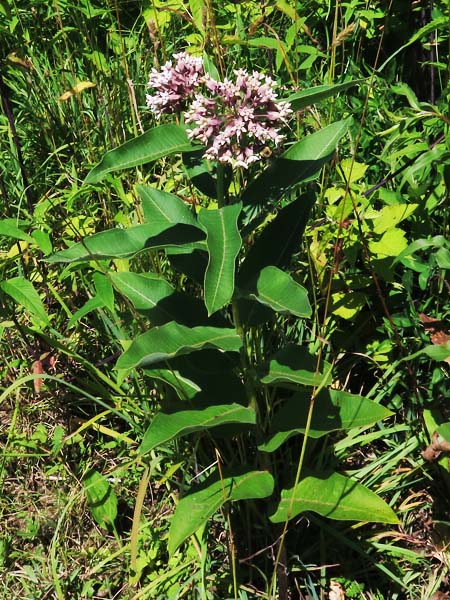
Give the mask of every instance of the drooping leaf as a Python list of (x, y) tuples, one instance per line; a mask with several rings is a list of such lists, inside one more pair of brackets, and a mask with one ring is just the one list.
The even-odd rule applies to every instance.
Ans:
[(152, 329), (136, 338), (132, 343), (129, 349), (120, 356), (117, 362), (117, 369), (127, 369), (135, 367), (145, 367), (174, 357), (208, 348), (215, 348), (225, 351), (239, 351), (243, 341), (234, 329), (227, 328), (205, 327), (201, 326), (190, 328), (173, 322)]
[(152, 369), (145, 369), (146, 375), (168, 383), (176, 392), (180, 400), (192, 399), (195, 395), (197, 402), (203, 395), (210, 404), (220, 404), (229, 403), (231, 398), (234, 402), (245, 404), (246, 398), (245, 389), (242, 382), (235, 372), (238, 362), (238, 356), (231, 354), (209, 349), (205, 349), (188, 355), (184, 355), (171, 359), (169, 366), (166, 361), (162, 366), (156, 364)]
[(292, 110), (297, 111), (311, 105), (322, 101), (348, 89), (355, 86), (361, 85), (366, 80), (362, 79), (350, 81), (339, 84), (323, 85), (313, 87), (294, 93), (284, 100), (290, 101)]
[(263, 268), (272, 265), (281, 269), (289, 265), (292, 255), (299, 250), (301, 239), (307, 223), (311, 209), (315, 201), (315, 194), (303, 196), (281, 209), (275, 218), (268, 224), (252, 246), (238, 272), (237, 279), (237, 285), (241, 288), (245, 288), (252, 280), (256, 278)]
[(203, 524), (226, 502), (247, 499), (265, 498), (271, 495), (274, 485), (273, 477), (267, 472), (263, 471), (252, 471), (235, 475), (227, 475), (222, 479), (215, 473), (195, 490), (191, 492), (179, 501), (171, 522), (168, 545), (169, 553), (173, 554), (178, 547)]
[(117, 507), (118, 503), (117, 498), (106, 478), (97, 471), (91, 468), (83, 479), (83, 485), (85, 492), (87, 501), (92, 515), (99, 526), (108, 529), (113, 525), (117, 516)]
[[(335, 430), (342, 430), (369, 425), (390, 416), (392, 412), (377, 403), (360, 396), (343, 391), (330, 389), (324, 389), (315, 397), (313, 412), (308, 435), (313, 438), (319, 438)], [(266, 442), (258, 446), (260, 450), (267, 452), (273, 452), (292, 436), (305, 433), (311, 396), (306, 390), (297, 393), (283, 403), (282, 407), (275, 415), (272, 422), (270, 433)]]
[(114, 149), (106, 153), (98, 165), (92, 169), (86, 178), (85, 183), (97, 183), (102, 180), (105, 175), (110, 172), (124, 169), (148, 163), (172, 154), (193, 150), (196, 148), (190, 143), (184, 127), (176, 124), (165, 124), (152, 129)]
[(204, 288), (205, 304), (210, 315), (217, 311), (230, 301), (234, 290), (235, 264), (242, 242), (237, 225), (237, 222), (242, 206), (238, 203), (215, 210), (202, 210), (199, 214), (198, 220), (205, 230), (207, 235), (206, 242), (209, 259), (205, 275)]
[(274, 266), (268, 266), (263, 268), (254, 282), (246, 289), (240, 291), (243, 296), (256, 300), (262, 304), (269, 307), (276, 312), (283, 314), (291, 314), (300, 317), (309, 317), (311, 314), (311, 308), (306, 289), (299, 284), (287, 273)]
[(162, 325), (170, 321), (174, 321), (190, 327), (197, 325), (227, 326), (227, 321), (219, 314), (209, 320), (204, 303), (199, 299), (184, 293), (176, 291), (163, 277), (153, 273), (140, 274), (129, 272), (113, 273), (110, 276), (117, 290), (130, 300), (138, 311), (144, 315), (155, 325)]
[(188, 225), (182, 224), (167, 227), (166, 222), (155, 222), (149, 224), (139, 225), (125, 229), (114, 229), (95, 234), (87, 238), (83, 242), (75, 244), (66, 250), (61, 251), (46, 259), (49, 262), (62, 262), (69, 263), (79, 261), (118, 258), (129, 258), (145, 250), (167, 249), (173, 247), (184, 247), (188, 252), (196, 248), (205, 248), (204, 243), (200, 241), (205, 237), (201, 230)]
[(244, 205), (261, 206), (269, 202), (275, 202), (284, 196), (290, 187), (316, 174), (332, 157), (338, 142), (347, 131), (350, 125), (350, 118), (332, 124), (319, 131), (306, 136), (292, 146), (284, 153), (249, 186), (241, 197)]
[(289, 343), (284, 348), (277, 352), (267, 365), (261, 367), (259, 372), (261, 383), (284, 386), (291, 383), (298, 385), (315, 386), (330, 384), (330, 376), (324, 374), (317, 370), (317, 365), (315, 360), (308, 352), (306, 348)]
[(278, 523), (291, 519), (304, 511), (312, 511), (329, 518), (337, 520), (349, 520), (397, 524), (399, 521), (394, 512), (385, 501), (376, 494), (361, 484), (349, 478), (334, 472), (325, 472), (307, 476), (299, 482), (296, 488), (282, 490), (280, 502), (276, 511), (269, 519), (273, 522)]
[(18, 223), (16, 219), (2, 219), (0, 222), (0, 237), (3, 236), (21, 240), (33, 243), (35, 242), (34, 238), (30, 235), (21, 230), (18, 226)]
[(50, 322), (43, 303), (38, 293), (31, 282), (21, 276), (18, 276), (2, 282), (0, 284), (0, 288), (14, 300), (19, 305), (23, 307), (28, 314), (42, 324), (46, 325)]
[(136, 189), (142, 201), (142, 208), (145, 222), (150, 224), (157, 223), (165, 224), (169, 227), (173, 225), (182, 224), (198, 227), (197, 221), (192, 211), (186, 203), (176, 196), (169, 193), (150, 186), (137, 185)]
[(191, 405), (187, 407), (185, 403), (181, 406), (177, 406), (178, 410), (172, 405), (170, 412), (159, 412), (154, 418), (144, 435), (142, 443), (139, 449), (139, 454), (144, 454), (156, 447), (169, 441), (196, 431), (205, 430), (225, 424), (232, 423), (237, 423), (253, 425), (256, 423), (256, 415), (254, 410), (235, 403), (222, 405), (202, 406), (197, 408)]

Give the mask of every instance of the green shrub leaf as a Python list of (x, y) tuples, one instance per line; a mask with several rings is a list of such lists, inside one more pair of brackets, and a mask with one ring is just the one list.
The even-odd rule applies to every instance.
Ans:
[[(369, 425), (394, 414), (379, 404), (363, 397), (339, 390), (325, 390), (320, 391), (315, 400), (312, 418), (308, 434), (311, 438), (319, 438), (335, 430), (342, 430)], [(274, 416), (268, 440), (264, 443), (258, 446), (261, 451), (272, 452), (279, 448), (286, 440), (295, 435), (304, 433), (307, 422), (311, 393), (305, 390), (294, 394), (291, 398), (284, 402), (280, 410)]]
[(364, 83), (365, 79), (360, 79), (358, 80), (350, 81), (339, 84), (315, 86), (295, 93), (284, 99), (290, 102), (292, 110), (297, 111), (306, 107), (324, 100), (357, 85)]
[(337, 473), (324, 472), (313, 476), (308, 476), (301, 480), (295, 488), (282, 490), (280, 502), (276, 511), (270, 518), (273, 523), (283, 522), (292, 518), (305, 511), (312, 511), (329, 518), (337, 520), (350, 520), (397, 524), (399, 520), (389, 505), (376, 494), (361, 484), (349, 478)]
[(240, 290), (243, 296), (256, 300), (262, 304), (269, 307), (276, 312), (283, 314), (291, 314), (300, 317), (309, 317), (312, 312), (306, 289), (299, 284), (287, 273), (273, 266), (266, 266), (259, 274), (255, 281), (246, 289)]
[(136, 338), (132, 343), (129, 349), (118, 358), (117, 369), (126, 369), (136, 367), (145, 367), (161, 361), (207, 348), (215, 348), (227, 351), (239, 351), (243, 341), (234, 329), (227, 328), (205, 327), (201, 326), (190, 328), (171, 321), (170, 323), (152, 329)]
[(142, 202), (142, 208), (145, 222), (150, 223), (165, 223), (169, 226), (179, 224), (190, 225), (194, 227), (198, 227), (197, 221), (194, 214), (187, 204), (176, 196), (167, 192), (159, 190), (151, 186), (137, 185), (136, 189)]
[(106, 153), (98, 165), (92, 169), (86, 178), (85, 183), (95, 184), (101, 181), (107, 173), (124, 169), (148, 163), (169, 155), (196, 149), (188, 139), (185, 128), (179, 125), (173, 124), (165, 124), (152, 129), (114, 149)]
[(288, 265), (294, 252), (298, 251), (311, 209), (315, 201), (315, 197), (311, 195), (305, 195), (281, 209), (275, 218), (268, 224), (252, 246), (238, 272), (237, 279), (237, 287), (244, 288), (257, 277), (263, 268), (271, 265), (282, 268)]
[(272, 494), (274, 483), (272, 476), (266, 471), (252, 471), (220, 479), (216, 473), (194, 491), (180, 499), (172, 519), (169, 535), (168, 549), (171, 554), (191, 535), (203, 524), (226, 502), (246, 499), (265, 498)]
[(83, 479), (83, 485), (85, 492), (87, 501), (92, 515), (99, 526), (108, 529), (113, 525), (117, 516), (117, 507), (118, 503), (117, 498), (105, 477), (92, 468)]
[(293, 344), (289, 344), (276, 353), (266, 366), (261, 368), (259, 375), (262, 383), (282, 385), (288, 383), (293, 383), (297, 385), (304, 385), (316, 387), (320, 385), (328, 385), (331, 379), (316, 370), (317, 365), (315, 360), (308, 352), (306, 348)]
[(198, 221), (205, 229), (207, 237), (206, 242), (209, 259), (205, 275), (204, 288), (205, 304), (210, 315), (217, 311), (230, 301), (234, 291), (235, 264), (242, 242), (237, 225), (237, 221), (242, 207), (240, 203), (213, 210), (203, 209), (199, 214)]
[(243, 205), (263, 205), (269, 202), (275, 202), (284, 196), (290, 187), (315, 175), (332, 157), (338, 142), (347, 131), (352, 119), (346, 119), (334, 123), (316, 132), (306, 136), (287, 150), (247, 188), (242, 197)]
[(19, 276), (7, 280), (0, 283), (0, 288), (8, 295), (13, 298), (16, 303), (24, 308), (27, 313), (41, 324), (48, 325), (50, 322), (43, 303), (38, 293), (31, 282), (21, 276)]
[(172, 247), (184, 247), (185, 251), (191, 251), (196, 248), (203, 249), (205, 244), (201, 241), (204, 236), (202, 231), (189, 225), (181, 224), (175, 226), (169, 225), (164, 221), (156, 221), (150, 224), (137, 225), (128, 229), (114, 229), (95, 234), (87, 238), (83, 242), (75, 244), (66, 250), (61, 251), (48, 258), (46, 262), (59, 262), (70, 263), (78, 261), (121, 258), (129, 258), (145, 250), (166, 249)]
[(256, 416), (254, 410), (238, 404), (232, 404), (205, 406), (196, 408), (192, 406), (188, 407), (184, 404), (179, 406), (177, 411), (172, 404), (170, 413), (160, 411), (155, 417), (145, 433), (139, 451), (142, 455), (154, 448), (173, 439), (193, 432), (212, 428), (221, 425), (231, 423), (238, 423), (254, 425), (256, 421)]

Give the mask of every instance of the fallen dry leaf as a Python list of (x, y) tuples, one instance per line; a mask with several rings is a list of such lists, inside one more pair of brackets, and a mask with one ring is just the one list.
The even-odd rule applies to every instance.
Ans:
[[(39, 375), (44, 374), (44, 372), (43, 365), (41, 360), (38, 360), (33, 363), (32, 369), (32, 373), (35, 375)], [(33, 380), (34, 386), (34, 390), (37, 395), (39, 395), (43, 384), (43, 380), (41, 378), (37, 378)]]
[(438, 459), (442, 452), (450, 452), (450, 442), (446, 441), (443, 437), (438, 434), (438, 432), (434, 432), (431, 441), (430, 445), (425, 448), (421, 453), (424, 459), (430, 462), (434, 462)]
[(328, 600), (346, 600), (346, 598), (345, 591), (343, 587), (340, 583), (334, 581), (330, 581), (330, 590), (328, 593)]
[[(449, 324), (443, 321), (436, 318), (427, 316), (423, 313), (420, 313), (419, 316), (422, 323), (426, 331), (429, 333), (431, 342), (436, 345), (441, 345), (445, 344), (450, 341)], [(450, 363), (450, 356), (444, 360), (448, 363)]]

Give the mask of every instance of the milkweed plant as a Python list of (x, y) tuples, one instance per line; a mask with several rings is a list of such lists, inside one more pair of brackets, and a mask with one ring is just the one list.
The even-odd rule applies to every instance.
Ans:
[[(134, 187), (142, 205), (143, 221), (134, 226), (97, 233), (51, 257), (54, 262), (102, 261), (115, 293), (126, 298), (140, 315), (141, 332), (126, 343), (116, 365), (120, 383), (136, 370), (157, 382), (161, 395), (159, 407), (145, 426), (138, 452), (144, 462), (151, 451), (182, 438), (193, 441), (209, 470), (180, 494), (171, 519), (167, 550), (172, 554), (205, 525), (216, 512), (240, 500), (266, 499), (262, 526), (284, 523), (284, 532), (299, 514), (312, 511), (330, 519), (397, 523), (397, 517), (385, 500), (362, 484), (326, 464), (314, 462), (314, 453), (305, 452), (309, 444), (326, 435), (333, 446), (333, 432), (368, 426), (392, 413), (369, 399), (346, 392), (333, 383), (333, 368), (311, 342), (313, 312), (306, 289), (294, 277), (295, 261), (318, 191), (311, 183), (333, 156), (337, 145), (352, 124), (349, 117), (292, 141), (296, 115), (311, 102), (323, 101), (344, 88), (339, 84), (298, 91), (281, 98), (278, 83), (266, 74), (236, 68), (230, 78), (220, 78), (210, 62), (181, 51), (159, 69), (152, 69), (148, 82), (147, 107), (163, 123), (107, 153), (89, 173), (84, 183), (99, 186), (107, 174), (156, 161), (180, 154), (190, 190), (200, 201), (187, 201), (151, 182)], [(115, 259), (135, 257), (143, 253), (163, 253), (172, 271), (184, 274), (182, 281), (193, 283), (176, 289), (155, 266), (155, 272), (115, 271)], [(232, 544), (232, 553), (239, 553), (239, 544)], [(139, 269), (139, 259), (128, 263)], [(249, 555), (259, 548), (244, 548)], [(277, 560), (284, 542), (281, 535)], [(293, 337), (292, 330), (304, 333)]]

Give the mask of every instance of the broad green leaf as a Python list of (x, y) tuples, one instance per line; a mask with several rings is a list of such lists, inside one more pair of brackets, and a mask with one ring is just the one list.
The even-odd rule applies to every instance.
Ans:
[(314, 194), (303, 196), (281, 209), (275, 218), (267, 225), (251, 247), (237, 275), (237, 285), (241, 288), (245, 288), (251, 281), (257, 277), (263, 268), (271, 265), (280, 268), (288, 266), (294, 253), (299, 250), (301, 241), (309, 216), (312, 207), (316, 198)]
[(97, 272), (93, 276), (94, 283), (97, 297), (101, 300), (102, 304), (111, 311), (115, 310), (114, 309), (114, 293), (112, 285), (110, 279), (102, 273)]
[(364, 293), (356, 291), (351, 291), (349, 292), (337, 292), (332, 295), (332, 302), (331, 313), (345, 319), (351, 319), (362, 310), (367, 303), (367, 298)]
[(199, 241), (205, 236), (198, 228), (183, 224), (168, 226), (166, 222), (161, 222), (154, 221), (153, 223), (135, 226), (127, 229), (114, 229), (95, 234), (87, 238), (83, 242), (75, 244), (66, 250), (61, 251), (46, 259), (49, 262), (62, 262), (69, 263), (77, 261), (119, 258), (129, 258), (143, 251), (162, 249), (184, 246), (191, 251), (195, 248), (204, 248), (204, 243)]
[(154, 325), (162, 325), (170, 321), (176, 321), (184, 325), (191, 326), (207, 324), (217, 326), (227, 326), (227, 321), (219, 315), (209, 320), (204, 304), (201, 300), (187, 294), (176, 291), (163, 277), (153, 273), (139, 274), (127, 272), (109, 274), (117, 290), (130, 300), (138, 311), (145, 315)]
[(207, 348), (216, 348), (225, 351), (239, 351), (243, 341), (234, 329), (227, 328), (205, 327), (200, 326), (191, 328), (172, 322), (152, 329), (136, 338), (132, 343), (129, 349), (119, 357), (116, 365), (118, 369), (127, 369), (135, 367), (145, 367), (161, 361)]
[(450, 341), (445, 343), (436, 345), (430, 345), (425, 347), (421, 352), (421, 353), (425, 354), (434, 360), (441, 361), (449, 361), (450, 357)]
[(83, 479), (83, 486), (85, 491), (87, 502), (93, 517), (99, 526), (108, 529), (113, 525), (117, 516), (117, 507), (118, 503), (117, 498), (105, 477), (92, 468)]
[(18, 276), (2, 282), (0, 284), (0, 288), (7, 294), (14, 299), (17, 304), (23, 307), (28, 314), (42, 324), (48, 325), (50, 322), (43, 303), (38, 293), (31, 282), (21, 276)]
[(358, 80), (350, 81), (339, 84), (329, 85), (322, 85), (309, 88), (293, 94), (284, 100), (290, 101), (292, 110), (297, 111), (316, 103), (320, 102), (341, 92), (345, 91), (350, 88), (361, 84), (365, 82), (364, 78)]
[(18, 225), (17, 219), (4, 219), (0, 221), (0, 237), (3, 236), (21, 240), (26, 241), (31, 243), (35, 243), (34, 238), (30, 235), (21, 230), (17, 225)]
[(165, 224), (168, 226), (182, 224), (198, 227), (197, 221), (192, 211), (186, 203), (176, 196), (167, 192), (159, 190), (151, 186), (137, 185), (136, 189), (142, 201), (142, 208), (145, 222), (150, 224), (155, 223)]
[(386, 206), (379, 211), (371, 209), (367, 210), (364, 215), (364, 220), (373, 220), (372, 231), (377, 234), (381, 234), (394, 227), (402, 221), (407, 218), (418, 208), (419, 204), (396, 204), (392, 205)]
[(71, 316), (67, 324), (67, 328), (70, 329), (79, 321), (85, 316), (93, 311), (103, 307), (104, 305), (103, 301), (97, 296), (91, 298), (79, 309)]
[(329, 518), (337, 520), (346, 520), (395, 524), (400, 523), (394, 512), (384, 500), (361, 484), (338, 473), (323, 472), (314, 476), (307, 476), (299, 482), (295, 488), (282, 490), (280, 502), (276, 511), (270, 518), (271, 521), (277, 523), (292, 519), (299, 514), (306, 511), (312, 511)]
[(206, 19), (205, 21), (206, 9), (205, 0), (189, 0), (189, 7), (191, 16), (194, 23), (196, 27), (203, 36), (205, 33), (205, 27)]
[(209, 404), (220, 404), (229, 403), (230, 399), (243, 405), (246, 401), (246, 393), (242, 382), (236, 373), (238, 359), (236, 355), (209, 349), (205, 349), (188, 355), (183, 355), (170, 360), (170, 365), (164, 364), (163, 369), (158, 365), (151, 369), (145, 369), (146, 375), (166, 382), (174, 389), (181, 400), (192, 399), (195, 395), (198, 402), (203, 395)]
[[(393, 413), (379, 404), (363, 397), (338, 390), (321, 390), (315, 400), (312, 417), (308, 434), (311, 438), (319, 438), (332, 431), (348, 429), (369, 425), (392, 415)], [(295, 435), (304, 433), (307, 421), (310, 404), (311, 394), (306, 391), (302, 391), (295, 394), (291, 398), (284, 402), (280, 410), (274, 415), (268, 441), (258, 446), (261, 451), (272, 452), (279, 448), (286, 440)]]
[(267, 471), (252, 471), (234, 476), (227, 475), (222, 480), (215, 474), (209, 478), (195, 490), (180, 500), (172, 517), (169, 535), (168, 549), (170, 554), (174, 553), (181, 543), (194, 533), (227, 501), (236, 501), (246, 499), (266, 498), (272, 494), (274, 483), (273, 478)]
[(159, 305), (161, 311), (166, 312), (167, 320), (174, 320), (173, 315), (165, 310), (161, 305), (161, 301), (169, 297), (176, 291), (163, 277), (153, 273), (140, 274), (129, 272), (124, 272), (116, 273), (112, 272), (110, 276), (113, 283), (120, 292), (131, 301), (135, 308), (142, 311), (146, 311), (154, 309)]
[(43, 253), (46, 256), (52, 253), (53, 249), (52, 242), (49, 234), (45, 231), (38, 229), (33, 229), (32, 236), (35, 242)]
[(178, 397), (182, 400), (189, 400), (195, 397), (201, 390), (200, 386), (190, 379), (184, 376), (174, 368), (170, 369), (164, 368), (155, 368), (153, 369), (144, 369), (144, 373), (149, 377), (164, 382), (174, 389)]
[(445, 441), (450, 442), (450, 422), (446, 422), (441, 424), (440, 424), (438, 428), (437, 429), (437, 433), (445, 439)]
[(237, 221), (242, 207), (240, 203), (213, 210), (204, 209), (199, 213), (198, 220), (205, 230), (207, 235), (206, 242), (209, 259), (205, 275), (204, 288), (205, 304), (210, 315), (217, 311), (230, 301), (234, 291), (235, 267), (236, 259), (240, 250), (242, 241), (238, 230)]
[(370, 240), (368, 245), (369, 247), (369, 251), (378, 258), (393, 257), (397, 257), (407, 246), (406, 234), (403, 230), (396, 228), (392, 228), (384, 233), (379, 241)]
[(399, 261), (400, 261), (406, 257), (409, 257), (418, 251), (427, 249), (431, 247), (437, 248), (441, 248), (447, 246), (448, 242), (446, 238), (442, 235), (438, 235), (428, 239), (418, 239), (413, 242), (394, 259), (394, 264)]
[(317, 370), (317, 362), (308, 352), (306, 348), (292, 344), (287, 344), (284, 348), (276, 353), (267, 366), (260, 369), (260, 379), (262, 383), (276, 385), (280, 385), (292, 383), (298, 385), (312, 386), (316, 387), (323, 384), (328, 385), (330, 377), (325, 375)]
[(256, 415), (254, 410), (238, 404), (232, 404), (205, 406), (195, 408), (195, 406), (178, 405), (178, 411), (172, 404), (169, 412), (159, 412), (155, 417), (144, 435), (142, 443), (139, 449), (140, 454), (144, 454), (158, 446), (176, 438), (197, 431), (205, 430), (225, 424), (232, 423), (238, 423), (256, 425)]
[(300, 317), (309, 317), (311, 314), (311, 308), (306, 289), (299, 284), (287, 273), (273, 266), (268, 266), (262, 269), (254, 283), (248, 288), (240, 291), (243, 295), (255, 300), (269, 307), (276, 312), (283, 314), (291, 314)]
[(442, 247), (436, 252), (434, 257), (439, 268), (444, 269), (450, 269), (450, 253), (449, 249)]
[[(344, 184), (351, 184), (357, 182), (363, 178), (368, 168), (368, 164), (361, 163), (356, 161), (352, 158), (347, 158), (340, 161), (339, 168), (339, 174)], [(348, 194), (344, 194), (344, 200), (350, 195)], [(330, 190), (334, 190), (339, 191), (335, 188), (330, 188)], [(354, 206), (354, 198), (351, 206)], [(340, 220), (344, 219), (341, 215)], [(340, 191), (341, 195), (343, 192), (341, 189)], [(352, 201), (352, 198), (349, 199)]]
[(86, 178), (85, 183), (97, 183), (102, 180), (107, 173), (132, 167), (148, 163), (169, 155), (196, 149), (190, 142), (188, 138), (184, 127), (176, 124), (165, 124), (152, 129), (116, 148), (106, 153), (98, 165), (90, 172)]
[(347, 131), (350, 125), (351, 119), (347, 119), (332, 124), (319, 131), (306, 136), (292, 146), (284, 153), (249, 186), (242, 196), (243, 205), (264, 205), (269, 201), (274, 202), (282, 198), (290, 187), (316, 174), (332, 157), (338, 142)]

